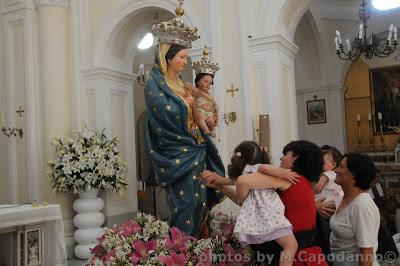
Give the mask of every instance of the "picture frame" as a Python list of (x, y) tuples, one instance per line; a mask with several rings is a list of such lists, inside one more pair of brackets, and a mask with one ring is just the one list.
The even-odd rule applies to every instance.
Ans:
[(325, 99), (319, 99), (317, 100), (315, 96), (314, 99), (306, 102), (307, 106), (307, 118), (308, 124), (319, 124), (326, 123), (326, 110)]
[(28, 266), (37, 266), (42, 265), (42, 261), (43, 245), (42, 227), (39, 225), (35, 226), (33, 226), (25, 229), (24, 236), (24, 245), (25, 265)]
[(388, 67), (369, 69), (371, 103), (374, 125), (374, 134), (380, 134), (380, 123), (378, 117), (378, 113), (382, 113), (382, 130), (384, 134), (395, 134), (394, 127), (400, 127), (400, 65), (396, 66)]

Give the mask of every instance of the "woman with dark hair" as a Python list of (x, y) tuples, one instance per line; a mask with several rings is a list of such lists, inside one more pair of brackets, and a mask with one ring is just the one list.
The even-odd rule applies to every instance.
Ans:
[[(280, 167), (285, 169), (289, 169), (299, 174), (299, 180), (296, 182), (290, 182), (270, 175), (268, 165), (263, 165), (258, 168), (258, 172), (251, 174), (239, 177), (237, 181), (237, 186), (238, 192), (242, 190), (254, 190), (272, 188), (276, 189), (285, 207), (285, 216), (293, 226), (293, 232), (298, 243), (298, 252), (296, 253), (293, 265), (298, 266), (327, 265), (323, 256), (321, 249), (317, 243), (316, 220), (316, 208), (313, 190), (311, 183), (316, 180), (322, 171), (322, 165), (323, 163), (321, 149), (313, 143), (302, 140), (291, 142), (284, 147)], [(257, 254), (257, 258), (273, 258), (271, 265), (277, 265), (280, 257), (281, 247), (274, 241), (269, 241), (264, 243), (251, 245), (253, 249)], [(229, 197), (236, 202), (242, 202), (247, 195), (240, 193), (234, 193), (229, 187), (219, 186), (218, 188)], [(206, 181), (212, 186), (212, 182), (220, 183), (212, 179)]]
[(198, 62), (194, 62), (192, 67), (195, 71), (196, 76), (195, 80), (195, 84), (198, 91), (195, 102), (194, 111), (195, 117), (198, 125), (204, 134), (208, 134), (214, 137), (216, 136), (215, 132), (215, 128), (217, 124), (218, 120), (218, 105), (209, 92), (213, 83), (214, 75), (219, 69), (218, 64), (211, 62), (208, 56), (208, 49), (204, 47), (202, 59)]
[(194, 94), (193, 88), (189, 84), (182, 81), (180, 75), (187, 63), (188, 50), (191, 46), (191, 42), (198, 38), (197, 29), (185, 26), (182, 20), (183, 9), (180, 5), (176, 10), (177, 17), (170, 21), (162, 22), (153, 26), (153, 31), (159, 41), (158, 52), (150, 76), (145, 85), (145, 98), (148, 117), (146, 137), (146, 141), (155, 174), (156, 182), (166, 189), (170, 215), (169, 220), (171, 226), (175, 226), (190, 235), (199, 236), (201, 231), (205, 224), (210, 208), (223, 199), (224, 195), (204, 186), (199, 177), (201, 172), (206, 168), (224, 175), (224, 168), (215, 146), (208, 135), (202, 134), (197, 125), (193, 114)]
[(337, 175), (335, 182), (343, 188), (344, 194), (343, 200), (330, 220), (331, 233), (330, 240), (330, 247), (335, 259), (333, 266), (365, 266), (378, 265), (375, 259), (375, 255), (378, 245), (378, 234), (380, 222), (380, 215), (377, 207), (367, 191), (370, 187), (372, 182), (376, 176), (376, 168), (371, 158), (366, 155), (355, 153), (348, 153), (343, 156), (341, 162), (336, 170)]

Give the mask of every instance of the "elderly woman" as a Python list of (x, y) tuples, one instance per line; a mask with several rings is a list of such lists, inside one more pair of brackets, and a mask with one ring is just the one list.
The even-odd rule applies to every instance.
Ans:
[(378, 265), (374, 258), (378, 245), (378, 233), (380, 222), (380, 215), (377, 207), (367, 191), (376, 175), (376, 170), (373, 162), (369, 156), (356, 153), (349, 153), (344, 155), (336, 171), (337, 175), (335, 182), (343, 188), (344, 196), (342, 201), (335, 213), (330, 220), (331, 233), (330, 240), (330, 247), (335, 259), (333, 266), (365, 266)]
[[(321, 250), (318, 244), (316, 228), (316, 207), (313, 190), (311, 183), (317, 179), (322, 171), (322, 154), (320, 148), (313, 143), (302, 140), (291, 142), (284, 147), (280, 167), (291, 170), (299, 174), (299, 178), (298, 182), (294, 184), (283, 179), (272, 176), (268, 165), (263, 165), (258, 168), (259, 172), (238, 177), (237, 185), (237, 193), (229, 187), (225, 186), (218, 186), (219, 189), (235, 202), (242, 202), (251, 190), (272, 188), (276, 189), (285, 207), (285, 216), (293, 226), (293, 232), (298, 243), (298, 251), (295, 256), (293, 266), (306, 266), (327, 265)], [(281, 247), (274, 241), (270, 241), (262, 244), (255, 244), (250, 246), (256, 251), (259, 258), (275, 258), (271, 265), (275, 265), (279, 262)], [(202, 176), (207, 182), (211, 186), (224, 183), (221, 176), (217, 178), (214, 174), (205, 171)]]
[(160, 23), (153, 26), (153, 32), (158, 37), (159, 43), (158, 51), (155, 62), (145, 86), (145, 97), (148, 116), (146, 141), (158, 184), (166, 188), (167, 196), (167, 202), (169, 206), (169, 221), (171, 226), (175, 226), (190, 235), (199, 236), (201, 231), (205, 224), (209, 209), (223, 198), (223, 194), (207, 187), (201, 183), (200, 174), (205, 168), (224, 175), (224, 168), (215, 146), (208, 135), (203, 134), (196, 124), (193, 112), (194, 98), (194, 92), (191, 86), (181, 80), (180, 75), (187, 63), (188, 50), (191, 46), (191, 42), (198, 38), (197, 29), (185, 26), (182, 21), (183, 9), (180, 5), (176, 11), (177, 17), (170, 21)]

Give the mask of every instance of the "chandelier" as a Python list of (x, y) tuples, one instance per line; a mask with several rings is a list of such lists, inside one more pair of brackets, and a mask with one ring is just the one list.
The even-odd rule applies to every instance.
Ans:
[(382, 58), (387, 57), (395, 51), (397, 44), (397, 28), (391, 24), (389, 28), (389, 33), (385, 45), (381, 45), (380, 40), (373, 32), (368, 37), (367, 32), (367, 21), (370, 17), (370, 11), (366, 2), (363, 0), (359, 10), (359, 17), (362, 22), (359, 27), (359, 34), (354, 38), (353, 42), (350, 42), (349, 39), (346, 39), (346, 48), (342, 43), (340, 32), (336, 31), (335, 43), (336, 49), (337, 54), (340, 59), (345, 60), (355, 61), (363, 54), (367, 60), (371, 60), (375, 56)]

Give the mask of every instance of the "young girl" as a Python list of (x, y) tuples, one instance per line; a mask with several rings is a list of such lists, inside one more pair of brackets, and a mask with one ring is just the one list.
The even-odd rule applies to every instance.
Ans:
[(323, 165), (323, 172), (320, 176), (319, 180), (314, 188), (315, 196), (316, 201), (323, 198), (327, 201), (334, 201), (337, 209), (342, 199), (344, 194), (342, 189), (339, 185), (335, 183), (336, 175), (334, 171), (338, 166), (342, 156), (339, 151), (335, 148), (330, 148), (322, 150), (324, 164)]
[[(237, 185), (237, 194), (248, 193), (247, 197), (243, 202), (242, 207), (238, 216), (234, 231), (240, 242), (244, 242), (248, 244), (260, 244), (268, 241), (275, 240), (283, 249), (281, 255), (280, 266), (292, 265), (294, 255), (297, 250), (297, 242), (293, 234), (290, 222), (285, 218), (284, 213), (285, 207), (274, 189), (264, 189), (247, 191), (243, 191), (240, 185)], [(250, 173), (257, 172), (259, 167), (268, 168), (268, 172), (272, 175), (293, 181), (293, 178), (296, 174), (287, 169), (277, 168), (269, 165), (269, 158), (265, 150), (256, 143), (252, 141), (243, 141), (234, 151), (234, 155), (231, 159), (231, 163), (228, 167), (228, 172), (229, 178), (215, 178), (214, 185), (231, 185), (235, 184), (238, 177)], [(202, 175), (207, 179), (207, 183), (213, 182), (211, 172)]]

